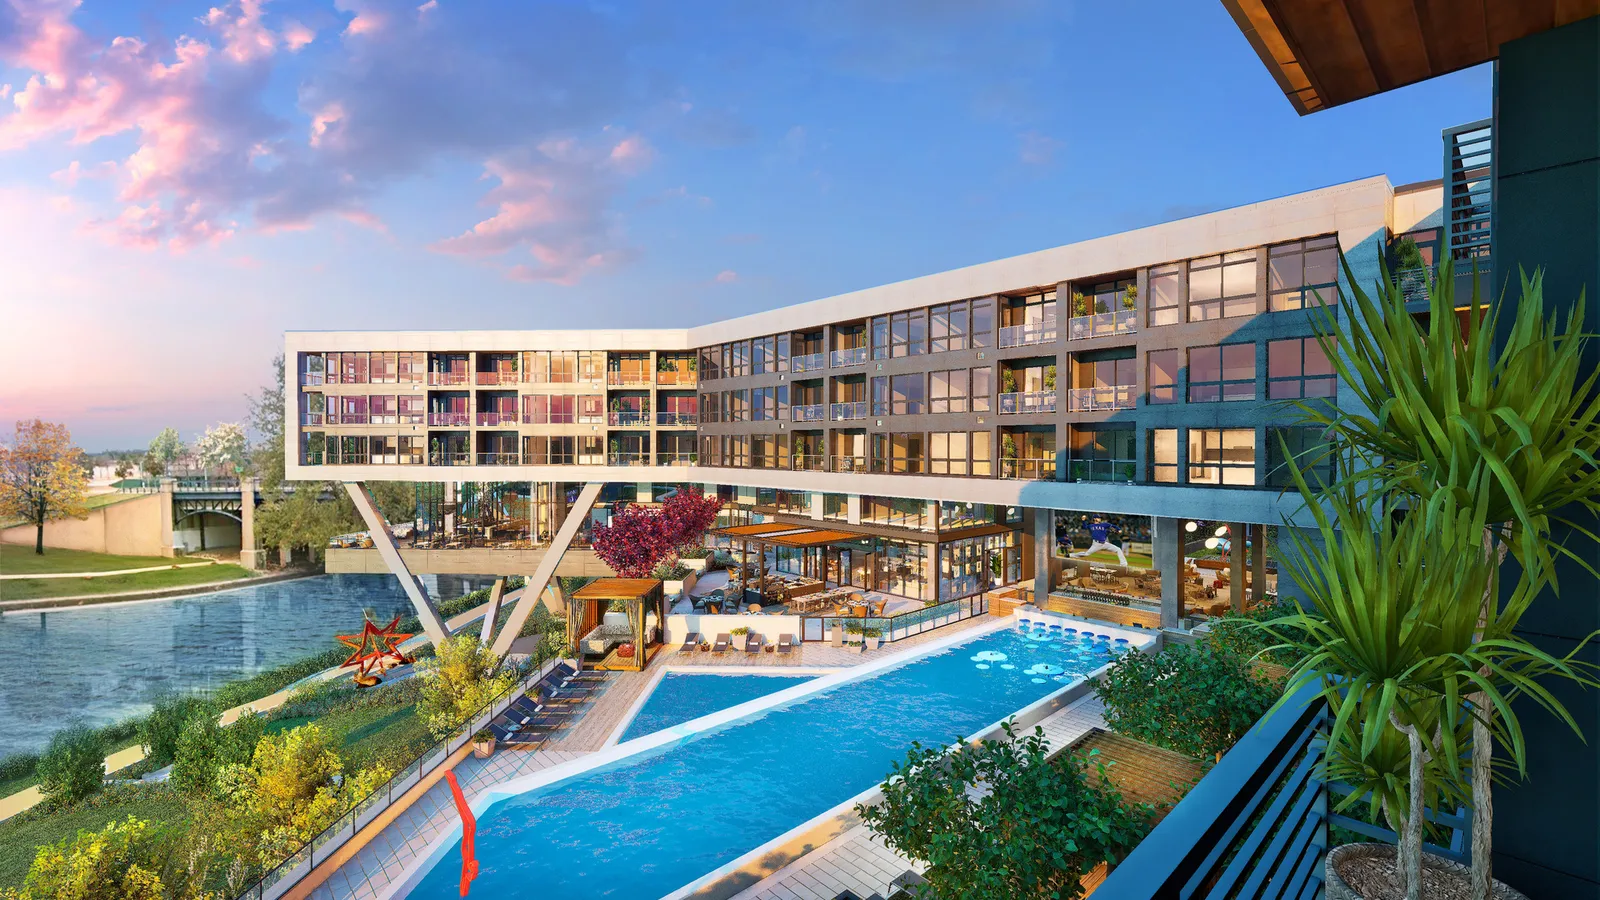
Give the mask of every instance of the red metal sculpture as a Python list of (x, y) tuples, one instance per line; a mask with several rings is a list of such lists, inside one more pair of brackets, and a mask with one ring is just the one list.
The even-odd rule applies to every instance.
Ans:
[(353, 679), (359, 686), (368, 687), (381, 683), (381, 673), (391, 667), (413, 661), (400, 650), (398, 645), (413, 636), (413, 633), (398, 633), (396, 629), (400, 621), (398, 614), (389, 624), (380, 628), (371, 619), (365, 620), (361, 633), (348, 635), (337, 635), (335, 639), (355, 651), (340, 667), (357, 667)]

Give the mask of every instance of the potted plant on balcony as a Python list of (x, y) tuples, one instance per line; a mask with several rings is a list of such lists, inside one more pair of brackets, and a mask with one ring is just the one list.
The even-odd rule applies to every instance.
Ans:
[(877, 628), (868, 627), (862, 629), (862, 633), (865, 645), (865, 649), (870, 651), (878, 649), (880, 645), (881, 630)]
[(496, 748), (497, 739), (494, 733), (488, 728), (483, 728), (472, 735), (472, 745), (474, 756), (480, 759), (490, 758)]

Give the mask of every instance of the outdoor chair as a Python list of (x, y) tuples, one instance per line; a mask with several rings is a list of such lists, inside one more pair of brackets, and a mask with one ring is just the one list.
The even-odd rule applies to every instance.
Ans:
[(757, 654), (761, 651), (763, 639), (761, 635), (757, 633), (751, 633), (746, 635), (745, 644), (745, 650), (746, 654)]
[(725, 633), (717, 635), (715, 643), (712, 649), (712, 653), (721, 653), (725, 652), (730, 648), (731, 642), (730, 634)]
[(778, 640), (777, 645), (776, 652), (780, 654), (787, 654), (791, 653), (794, 647), (795, 641), (794, 635), (790, 634), (781, 634)]
[(700, 636), (698, 632), (689, 632), (686, 636), (679, 648), (679, 652), (693, 652), (697, 649), (700, 642)]

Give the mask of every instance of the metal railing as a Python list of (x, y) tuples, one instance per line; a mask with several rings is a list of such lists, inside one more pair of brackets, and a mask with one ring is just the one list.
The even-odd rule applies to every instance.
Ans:
[(819, 352), (814, 354), (795, 355), (791, 357), (791, 372), (796, 374), (825, 369), (827, 365), (827, 358), (826, 354)]
[(428, 425), (433, 426), (456, 427), (467, 427), (470, 422), (469, 414), (464, 412), (433, 412), (428, 414)]
[(864, 346), (832, 351), (830, 362), (832, 367), (843, 367), (866, 364), (868, 357), (868, 348)]
[(464, 385), (468, 383), (468, 375), (465, 371), (457, 372), (445, 372), (433, 371), (428, 374), (427, 383), (432, 386)]
[(608, 424), (612, 426), (648, 426), (650, 422), (650, 415), (649, 411), (629, 410), (608, 412)]
[(793, 454), (791, 458), (791, 468), (796, 471), (826, 471), (826, 457), (819, 454)]
[(662, 386), (679, 386), (692, 387), (698, 384), (697, 371), (667, 370), (658, 370), (656, 374), (656, 384)]
[(652, 378), (648, 373), (640, 372), (607, 371), (606, 384), (613, 386), (649, 386), (652, 382)]
[(696, 425), (698, 421), (698, 416), (696, 412), (658, 411), (656, 415), (656, 424), (666, 426)]
[(518, 465), (520, 461), (520, 454), (513, 452), (479, 452), (476, 457), (478, 465)]
[(843, 421), (868, 418), (868, 403), (864, 401), (850, 401), (830, 404), (829, 418), (834, 421)]
[(471, 741), (474, 733), (485, 727), (562, 661), (553, 660), (530, 672), (467, 718), (465, 727), (456, 735), (434, 742), (381, 786), (356, 802), (330, 825), (236, 896), (236, 900), (272, 900), (285, 894), (312, 872), (320, 862), (325, 862), (358, 833), (431, 772), (447, 761), (449, 757)]
[(439, 451), (430, 453), (429, 458), (429, 465), (436, 466), (464, 466), (472, 464), (472, 454), (465, 452), (447, 452)]
[(1074, 340), (1109, 335), (1134, 332), (1137, 328), (1137, 309), (1124, 309), (1106, 313), (1071, 317), (1068, 323), (1068, 340)]
[(491, 427), (514, 425), (518, 423), (518, 414), (514, 412), (499, 412), (491, 411), (477, 413), (476, 418), (477, 425)]
[(324, 384), (324, 374), (320, 372), (303, 372), (301, 378), (301, 386), (319, 386)]
[(795, 422), (821, 422), (826, 420), (825, 414), (826, 408), (825, 404), (819, 403), (815, 404), (793, 405), (791, 409), (791, 420)]
[(651, 464), (651, 455), (646, 452), (615, 452), (607, 454), (607, 466), (647, 466)]
[(1002, 478), (1029, 480), (1055, 480), (1056, 466), (1055, 457), (1047, 458), (1004, 458), (1000, 460)]
[(998, 347), (1003, 348), (1054, 342), (1057, 336), (1057, 321), (1054, 316), (1037, 321), (999, 328)]
[(1075, 388), (1068, 390), (1069, 411), (1119, 410), (1135, 408), (1137, 385), (1115, 385), (1103, 387)]
[(867, 461), (865, 457), (855, 456), (836, 456), (831, 456), (831, 470), (836, 473), (854, 473), (867, 471)]
[(349, 413), (327, 412), (324, 417), (327, 425), (349, 425), (368, 424), (368, 415), (364, 413)]
[(1081, 460), (1075, 459), (1068, 462), (1067, 472), (1069, 480), (1078, 481), (1096, 481), (1132, 483), (1136, 479), (1137, 465), (1136, 460), (1126, 459), (1097, 459)]
[(322, 425), (324, 422), (324, 413), (307, 412), (302, 415), (302, 425)]
[(999, 395), (999, 413), (1006, 414), (1054, 413), (1056, 409), (1057, 395), (1055, 391), (1032, 391), (1003, 393)]

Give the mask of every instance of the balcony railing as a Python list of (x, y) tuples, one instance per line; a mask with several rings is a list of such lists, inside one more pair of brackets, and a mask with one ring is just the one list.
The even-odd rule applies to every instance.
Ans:
[(650, 375), (644, 372), (632, 372), (608, 371), (606, 383), (611, 386), (633, 386), (648, 387), (652, 382)]
[(662, 386), (677, 386), (692, 387), (698, 385), (697, 371), (669, 370), (658, 370), (656, 374), (656, 384)]
[(302, 415), (302, 425), (320, 425), (324, 424), (324, 414), (316, 412), (307, 412)]
[(397, 420), (398, 424), (426, 424), (426, 414), (419, 412), (408, 412), (397, 414)]
[(1035, 391), (1033, 392), (1019, 392), (1003, 393), (999, 395), (999, 413), (1006, 414), (1054, 413), (1056, 409), (1056, 391)]
[(304, 372), (302, 375), (301, 386), (319, 386), (324, 384), (324, 373), (320, 372)]
[(834, 421), (843, 421), (868, 418), (868, 403), (864, 401), (854, 401), (852, 402), (834, 403), (830, 405), (830, 419)]
[(813, 404), (795, 405), (791, 407), (791, 420), (795, 422), (821, 422), (826, 420), (825, 416), (826, 404)]
[(470, 415), (465, 412), (429, 412), (428, 417), (428, 425), (435, 427), (467, 427), (470, 423)]
[(479, 412), (476, 416), (477, 426), (488, 427), (510, 426), (518, 423), (518, 414), (514, 412), (492, 412)]
[(520, 461), (519, 454), (514, 452), (479, 452), (476, 457), (478, 465), (518, 465)]
[(820, 454), (797, 454), (791, 456), (791, 468), (796, 471), (826, 471), (826, 457)]
[(607, 454), (607, 465), (614, 466), (647, 466), (651, 464), (651, 457), (649, 453), (643, 452), (615, 452)]
[(518, 383), (518, 375), (514, 372), (476, 372), (476, 385), (509, 385)]
[(1001, 478), (1027, 480), (1055, 480), (1056, 460), (1052, 457), (1047, 458), (1003, 458), (1001, 460)]
[(868, 357), (868, 350), (866, 346), (833, 351), (831, 355), (831, 367), (843, 367), (866, 364)]
[(1073, 317), (1069, 320), (1068, 339), (1072, 340), (1134, 332), (1137, 327), (1137, 310), (1125, 309), (1107, 313)]
[(326, 425), (361, 425), (368, 424), (368, 413), (347, 413), (329, 412), (325, 414)]
[(468, 383), (468, 373), (464, 371), (453, 371), (449, 372), (431, 371), (428, 374), (428, 385), (436, 386), (464, 385)]
[(1057, 336), (1056, 319), (1052, 317), (1037, 321), (999, 328), (998, 347), (1003, 348), (1054, 342)]
[(814, 354), (797, 355), (791, 356), (791, 372), (797, 374), (825, 369), (827, 365), (827, 359), (826, 354), (819, 352)]
[(608, 424), (612, 426), (647, 426), (651, 423), (649, 411), (627, 410), (621, 411), (612, 411), (608, 413)]
[(1136, 385), (1115, 385), (1111, 386), (1073, 389), (1068, 391), (1069, 411), (1089, 411), (1131, 409), (1135, 407)]
[(656, 415), (656, 424), (662, 426), (688, 426), (697, 424), (699, 415), (695, 412), (660, 411)]
[(686, 466), (697, 465), (697, 453), (692, 452), (682, 453), (674, 453), (662, 452), (657, 454), (657, 465), (668, 466)]
[(834, 455), (830, 460), (832, 471), (838, 473), (855, 473), (868, 471), (867, 460), (864, 456), (842, 456)]
[(1127, 459), (1101, 459), (1079, 460), (1075, 459), (1068, 462), (1068, 476), (1071, 481), (1094, 481), (1131, 483), (1135, 480), (1137, 472), (1137, 464), (1135, 460)]
[(429, 464), (433, 466), (466, 466), (472, 464), (472, 454), (465, 452), (436, 451), (429, 454)]

